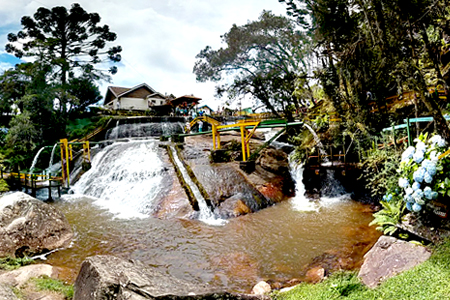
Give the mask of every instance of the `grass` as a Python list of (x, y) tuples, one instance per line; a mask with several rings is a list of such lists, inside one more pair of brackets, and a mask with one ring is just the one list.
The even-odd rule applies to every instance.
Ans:
[(2, 257), (4, 258), (0, 258), (0, 269), (7, 270), (14, 270), (26, 265), (28, 265), (34, 263), (34, 260), (27, 257), (22, 258)]
[(74, 290), (72, 285), (68, 285), (63, 282), (60, 280), (55, 279), (44, 276), (45, 277), (38, 278), (34, 278), (32, 279), (37, 289), (41, 291), (49, 291), (59, 293), (63, 295), (64, 295), (65, 299), (72, 299), (73, 297)]
[(425, 299), (437, 299), (441, 300), (450, 299), (450, 240), (436, 247), (433, 254), (429, 260), (422, 264), (393, 278), (388, 279), (375, 289), (369, 289), (362, 284), (357, 277), (356, 273), (348, 272), (336, 273), (321, 283), (313, 285), (304, 283), (287, 292), (274, 294), (275, 300), (287, 300), (312, 299), (316, 300), (343, 299), (361, 299), (368, 300), (373, 299), (394, 300), (412, 299), (416, 300)]

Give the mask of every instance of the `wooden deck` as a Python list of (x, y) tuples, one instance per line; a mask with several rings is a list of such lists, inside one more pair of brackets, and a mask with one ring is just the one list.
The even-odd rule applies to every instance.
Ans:
[(60, 177), (56, 177), (48, 175), (42, 174), (29, 174), (23, 173), (5, 172), (1, 171), (1, 178), (13, 184), (15, 188), (20, 190), (25, 188), (25, 192), (29, 194), (34, 197), (36, 197), (36, 191), (43, 189), (49, 189), (49, 199), (47, 200), (52, 200), (52, 194), (51, 192), (52, 188), (57, 188), (58, 192), (58, 197), (61, 197), (61, 190), (63, 179)]

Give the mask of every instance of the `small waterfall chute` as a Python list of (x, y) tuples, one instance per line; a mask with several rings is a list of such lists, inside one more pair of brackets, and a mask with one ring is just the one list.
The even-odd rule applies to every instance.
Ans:
[(32, 165), (31, 165), (29, 173), (32, 174), (33, 174), (35, 167), (37, 163), (39, 157), (42, 152), (46, 147), (45, 146), (41, 148), (37, 153), (34, 158), (32, 162)]
[(290, 199), (293, 209), (299, 211), (318, 211), (318, 205), (310, 201), (305, 195), (305, 187), (303, 181), (303, 176), (304, 170), (303, 165), (293, 160), (290, 155), (289, 159), (291, 176), (295, 183), (295, 196)]
[(173, 155), (174, 160), (183, 177), (183, 178), (192, 191), (198, 203), (199, 207), (199, 215), (198, 219), (203, 222), (210, 225), (223, 225), (228, 222), (215, 216), (208, 206), (198, 187), (192, 180), (182, 162), (178, 155), (178, 154), (174, 146), (170, 146), (170, 149)]
[(303, 125), (308, 129), (313, 136), (314, 139), (321, 155), (323, 156), (323, 160), (325, 163), (329, 163), (329, 158), (328, 160), (327, 154), (321, 141), (320, 140), (320, 139), (316, 133), (312, 128), (312, 127), (305, 123)]

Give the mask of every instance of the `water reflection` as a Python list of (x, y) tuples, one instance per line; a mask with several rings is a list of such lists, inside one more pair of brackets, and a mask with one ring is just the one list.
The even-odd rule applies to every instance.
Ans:
[(214, 287), (244, 292), (248, 292), (258, 280), (284, 281), (301, 277), (305, 266), (322, 253), (333, 250), (343, 254), (351, 261), (359, 259), (361, 251), (378, 237), (378, 233), (367, 225), (372, 219), (371, 214), (364, 205), (350, 201), (339, 202), (328, 206), (321, 207), (318, 212), (301, 212), (293, 210), (290, 202), (284, 202), (258, 212), (230, 220), (224, 227), (211, 227), (199, 221), (182, 219), (160, 220), (155, 218), (137, 219), (115, 219), (111, 213), (92, 204), (92, 200), (84, 198), (77, 201), (59, 201), (55, 205), (66, 214), (76, 233), (75, 240), (72, 247), (53, 254), (48, 258), (51, 264), (68, 267), (77, 270), (85, 257), (100, 254), (110, 254), (129, 259), (138, 259), (162, 271), (194, 283), (208, 283)]

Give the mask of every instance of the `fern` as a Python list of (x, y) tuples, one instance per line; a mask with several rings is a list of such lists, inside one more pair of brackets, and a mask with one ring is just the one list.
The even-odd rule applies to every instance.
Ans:
[(373, 215), (374, 219), (369, 225), (371, 226), (378, 225), (377, 230), (381, 231), (385, 234), (391, 235), (396, 232), (397, 228), (396, 226), (400, 221), (403, 214), (404, 206), (405, 208), (404, 202), (400, 200), (401, 201), (394, 201), (390, 202), (380, 201), (380, 202), (383, 207), (383, 209)]

